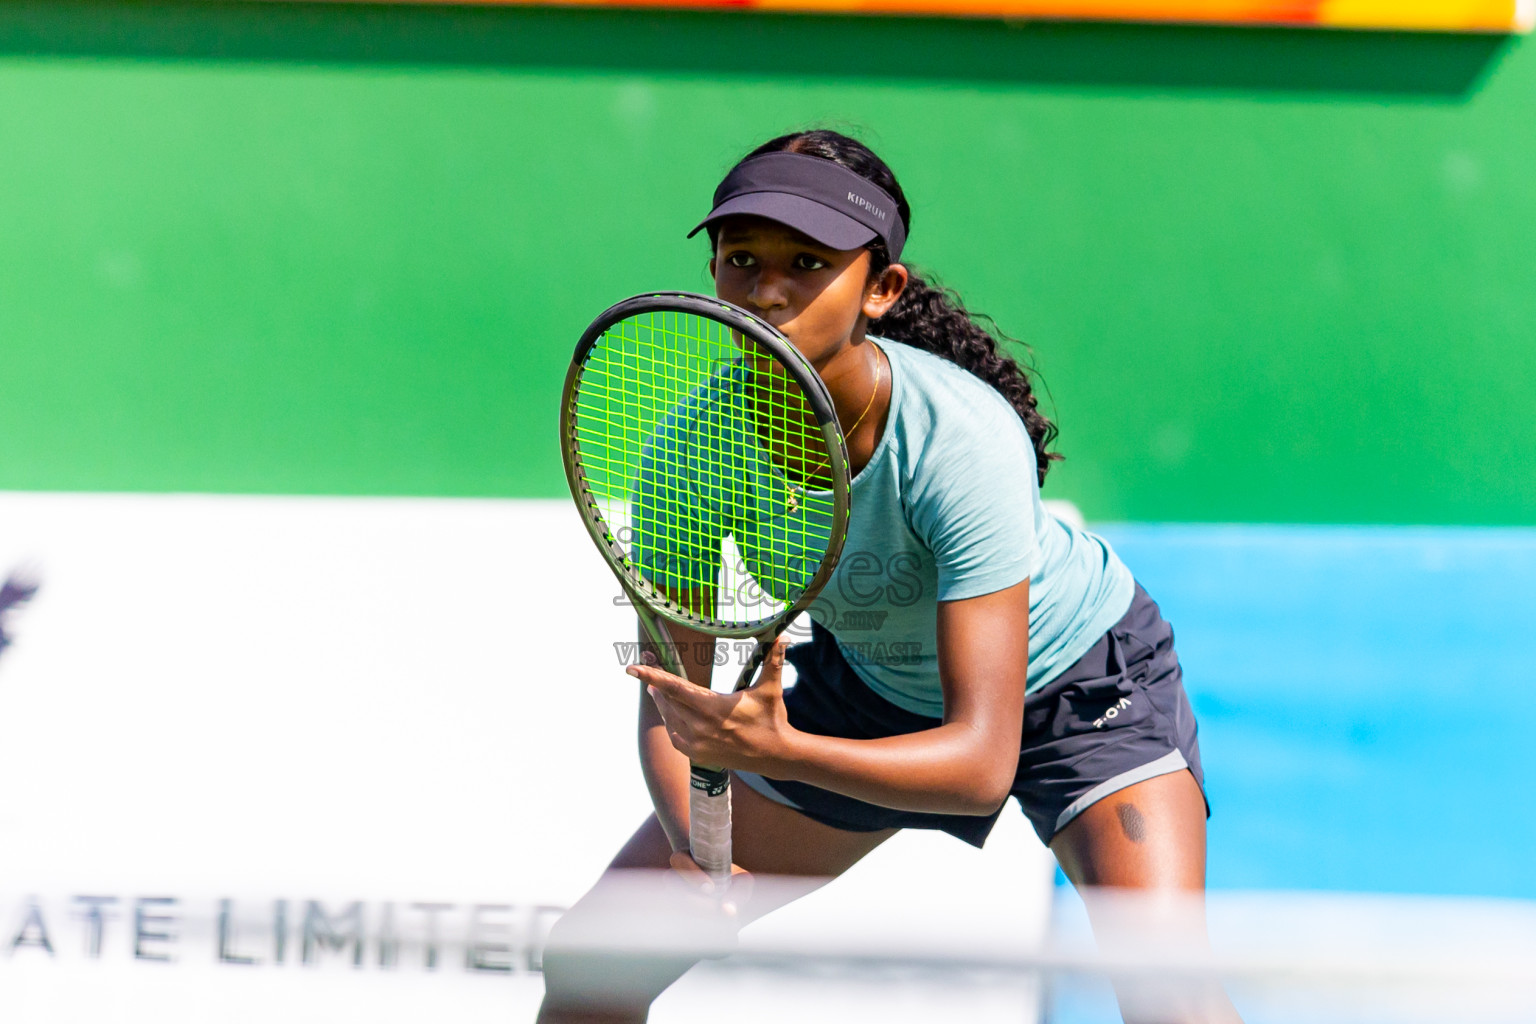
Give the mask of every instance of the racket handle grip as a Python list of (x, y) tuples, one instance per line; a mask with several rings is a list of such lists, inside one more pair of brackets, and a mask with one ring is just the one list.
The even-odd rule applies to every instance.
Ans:
[(721, 888), (730, 881), (732, 857), (731, 838), (731, 804), (728, 772), (693, 764), (691, 768), (689, 841), (691, 857)]

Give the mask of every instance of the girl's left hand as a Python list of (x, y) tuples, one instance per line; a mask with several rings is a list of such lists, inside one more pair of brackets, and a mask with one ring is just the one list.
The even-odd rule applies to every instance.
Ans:
[(731, 694), (715, 693), (653, 665), (631, 666), (626, 672), (644, 682), (663, 719), (672, 745), (695, 763), (784, 777), (779, 767), (791, 758), (790, 747), (795, 731), (789, 724), (783, 699), (782, 670), (787, 641), (781, 637), (766, 657), (757, 682), (749, 688)]

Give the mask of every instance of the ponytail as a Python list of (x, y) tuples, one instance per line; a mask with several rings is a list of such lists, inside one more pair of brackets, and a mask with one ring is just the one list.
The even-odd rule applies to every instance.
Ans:
[(1039, 411), (1037, 399), (1026, 371), (999, 344), (1014, 340), (999, 334), (990, 318), (969, 312), (955, 291), (928, 282), (909, 268), (909, 280), (896, 305), (869, 326), (874, 334), (929, 351), (955, 363), (994, 388), (1006, 398), (1023, 421), (1035, 448), (1039, 484), (1043, 485), (1051, 462), (1063, 456), (1048, 450), (1058, 432), (1054, 423)]

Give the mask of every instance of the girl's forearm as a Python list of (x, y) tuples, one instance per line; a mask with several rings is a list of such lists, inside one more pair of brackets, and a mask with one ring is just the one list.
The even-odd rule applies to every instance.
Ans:
[(640, 695), (639, 752), (642, 771), (658, 820), (674, 851), (689, 849), (689, 763), (687, 758), (672, 746), (660, 715), (650, 697), (642, 689)]
[[(675, 852), (689, 849), (690, 763), (671, 743), (660, 711), (642, 685), (639, 695), (639, 751), (642, 770), (658, 819)], [(675, 645), (691, 682), (708, 690), (713, 668), (714, 638), (683, 626), (673, 623), (665, 626), (665, 631)], [(638, 632), (642, 645), (654, 653), (646, 632), (643, 628)]]
[(774, 765), (767, 775), (813, 785), (881, 806), (928, 813), (987, 815), (998, 809), (1008, 794), (1017, 769), (1016, 742), (1011, 747), (998, 738), (988, 738), (977, 728), (957, 721), (920, 732), (871, 740), (856, 740), (794, 732), (781, 763)]

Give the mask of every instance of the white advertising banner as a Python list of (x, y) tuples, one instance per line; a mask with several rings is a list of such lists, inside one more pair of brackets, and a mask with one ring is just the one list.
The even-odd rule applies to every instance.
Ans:
[[(551, 920), (582, 893), (650, 809), (634, 750), (635, 685), (618, 664), (634, 622), (566, 502), (0, 493), (0, 571), (12, 580), (0, 628), (0, 828), (0, 1012), (13, 1021), (531, 1021), (539, 998), (538, 945)], [(852, 943), (876, 935), (1028, 942), (1045, 927), (1053, 862), (1012, 807), (983, 852), (941, 835), (902, 834), (841, 880), (752, 928), (846, 930)], [(732, 1020), (849, 1019), (851, 1008), (886, 1021), (930, 1019), (941, 995), (949, 1019), (1018, 1021), (1035, 1013), (1026, 983), (929, 991), (921, 981), (834, 987), (718, 972), (683, 980), (658, 1002), (653, 1020), (719, 1019), (718, 986), (732, 985)]]

